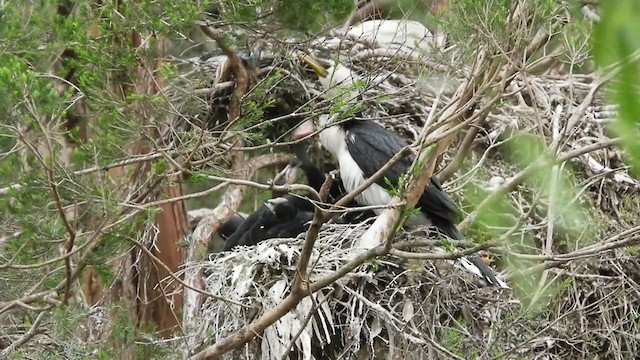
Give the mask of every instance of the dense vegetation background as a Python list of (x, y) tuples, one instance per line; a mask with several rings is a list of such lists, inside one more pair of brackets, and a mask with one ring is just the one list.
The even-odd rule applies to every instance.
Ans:
[[(226, 353), (231, 358), (378, 358), (632, 358), (639, 352), (640, 230), (639, 54), (640, 6), (637, 1), (466, 0), (434, 1), (265, 0), (199, 1), (0, 0), (0, 358), (208, 358)], [(298, 52), (328, 54), (364, 74), (390, 76), (385, 88), (371, 88), (373, 95), (351, 109), (398, 119), (385, 124), (411, 141), (422, 140), (422, 153), (465, 212), (461, 227), (470, 240), (436, 254), (424, 239), (402, 238), (392, 249), (353, 254), (338, 245), (366, 231), (356, 227), (347, 235), (332, 227), (285, 244), (289, 264), (259, 256), (269, 250), (241, 249), (231, 258), (208, 253), (221, 247), (215, 231), (235, 210), (250, 212), (271, 194), (269, 180), (289, 161), (289, 131), (302, 120), (323, 113), (345, 111), (343, 105), (319, 101), (317, 78), (297, 61)], [(372, 17), (416, 20), (448, 41), (424, 57), (375, 56), (376, 45), (350, 39), (341, 31)], [(463, 255), (480, 248), (513, 287), (507, 291), (479, 287), (442, 261)], [(305, 273), (311, 257), (309, 295), (294, 279), (296, 269)], [(407, 201), (415, 192), (409, 183), (396, 194)], [(313, 155), (330, 169), (330, 159), (315, 146)], [(314, 241), (320, 254), (304, 253), (304, 244)]]

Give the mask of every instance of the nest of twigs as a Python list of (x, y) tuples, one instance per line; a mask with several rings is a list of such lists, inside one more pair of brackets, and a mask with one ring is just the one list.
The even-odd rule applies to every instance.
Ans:
[[(574, 358), (596, 353), (604, 357), (631, 357), (636, 348), (635, 330), (638, 317), (638, 287), (640, 261), (638, 257), (620, 257), (611, 254), (566, 270), (552, 270), (564, 287), (551, 296), (558, 296), (545, 307), (529, 309), (526, 315), (520, 311), (523, 305), (509, 293), (481, 286), (463, 270), (446, 261), (406, 260), (391, 256), (364, 264), (333, 284), (305, 299), (294, 309), (271, 326), (252, 343), (229, 354), (225, 358), (281, 359), (285, 354), (295, 358), (337, 358), (342, 359), (399, 357), (408, 359), (441, 358), (504, 354), (508, 358), (529, 357)], [(206, 275), (206, 290), (234, 303), (209, 298), (204, 304), (198, 330), (193, 331), (206, 343), (214, 342), (241, 328), (278, 304), (289, 293), (303, 239), (270, 239), (255, 247), (238, 249), (232, 253), (213, 255), (209, 261), (195, 265), (203, 268)], [(367, 225), (328, 225), (319, 235), (311, 262), (310, 281), (316, 280), (334, 271), (353, 257), (350, 247)], [(396, 241), (411, 239), (411, 234), (396, 234)], [(430, 253), (431, 248), (419, 249)]]
[[(256, 343), (229, 356), (232, 358), (252, 352), (251, 358), (272, 359), (289, 353), (287, 349), (301, 358), (353, 358), (374, 353), (396, 351), (386, 349), (392, 341), (398, 349), (413, 349), (415, 358), (426, 358), (431, 348), (423, 335), (440, 336), (442, 331), (433, 328), (433, 316), (438, 314), (438, 327), (466, 316), (474, 327), (483, 332), (491, 319), (490, 314), (503, 305), (498, 301), (502, 296), (492, 289), (478, 287), (476, 279), (471, 278), (460, 268), (447, 261), (408, 261), (390, 256), (364, 264), (336, 282), (329, 288), (324, 289), (303, 300), (297, 307), (268, 328)], [(297, 261), (301, 252), (302, 236), (297, 239), (272, 239), (250, 248), (243, 247), (228, 253), (212, 255), (210, 260), (193, 266), (202, 266), (206, 275), (206, 289), (230, 302), (208, 299), (202, 307), (203, 318), (197, 334), (214, 334), (214, 339), (203, 339), (208, 342), (223, 337), (240, 328), (279, 303), (289, 293)], [(352, 249), (353, 243), (368, 226), (368, 222), (355, 225), (327, 224), (319, 235), (311, 259), (312, 269), (309, 274), (309, 281), (317, 280), (336, 270), (354, 257)], [(416, 239), (415, 234), (396, 233), (396, 241)], [(494, 301), (482, 301), (481, 297), (490, 298)]]
[[(278, 360), (286, 355), (299, 358), (338, 358), (342, 359), (387, 358), (582, 358), (588, 355), (606, 358), (631, 358), (640, 351), (637, 333), (639, 294), (640, 260), (632, 248), (638, 243), (637, 231), (628, 231), (638, 207), (640, 182), (628, 175), (624, 155), (611, 139), (607, 126), (615, 115), (615, 107), (607, 105), (598, 90), (600, 78), (594, 75), (514, 75), (499, 106), (493, 107), (484, 121), (473, 126), (477, 132), (467, 151), (465, 164), (444, 184), (470, 214), (476, 209), (465, 200), (475, 192), (481, 200), (503, 192), (506, 206), (487, 210), (505, 217), (510, 227), (497, 228), (476, 218), (500, 243), (492, 248), (498, 269), (510, 275), (511, 292), (478, 286), (473, 277), (444, 261), (409, 260), (390, 256), (366, 263), (330, 286), (304, 299), (297, 307), (264, 331), (255, 341), (227, 356)], [(362, 113), (413, 141), (434, 107), (446, 107), (456, 87), (468, 74), (464, 67), (445, 66), (439, 62), (439, 53), (381, 56), (380, 45), (335, 33), (311, 43), (306, 52), (318, 57), (336, 58), (367, 79), (367, 90), (360, 101)], [(211, 260), (190, 266), (202, 267), (207, 275), (206, 290), (234, 303), (208, 298), (204, 304), (199, 324), (193, 335), (203, 340), (201, 344), (212, 343), (239, 329), (279, 303), (290, 289), (303, 239), (274, 239), (249, 248), (212, 256)], [(313, 103), (316, 112), (293, 117), (296, 121), (323, 111), (322, 105), (331, 106), (316, 98), (322, 92), (315, 76), (292, 59), (293, 49), (271, 47), (256, 68), (269, 68), (256, 78), (281, 69), (285, 80), (274, 86), (273, 97), (287, 103), (265, 119), (269, 121)], [(540, 147), (558, 141), (550, 158), (563, 158), (556, 178), (566, 178), (571, 196), (563, 198), (564, 204), (551, 203), (548, 196), (548, 175), (510, 185), (512, 179), (555, 169), (551, 166), (526, 173), (531, 164), (516, 161), (512, 144), (528, 133), (537, 133)], [(326, 275), (354, 257), (349, 246), (367, 225), (325, 225), (319, 235), (311, 260), (310, 281)], [(461, 136), (442, 160), (445, 165), (454, 158), (463, 141)], [(549, 247), (549, 208), (555, 208), (554, 226)], [(449, 87), (437, 96), (430, 78)], [(217, 93), (231, 89), (214, 85), (211, 95), (220, 101)], [(296, 97), (282, 96), (284, 89), (300, 94)], [(226, 115), (222, 111), (215, 123), (224, 123)], [(434, 250), (422, 247), (411, 251), (428, 253)]]

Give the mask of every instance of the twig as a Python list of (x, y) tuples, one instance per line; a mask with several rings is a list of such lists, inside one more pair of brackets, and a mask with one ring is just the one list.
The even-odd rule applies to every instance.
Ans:
[[(551, 167), (551, 173), (549, 187), (549, 193), (547, 219), (547, 226), (546, 239), (543, 254), (549, 256), (553, 254), (553, 238), (556, 213), (556, 198), (558, 194), (558, 185), (560, 170), (560, 164), (556, 164)], [(552, 135), (553, 143), (559, 144), (561, 140), (560, 127), (559, 121), (563, 110), (562, 105), (557, 105), (552, 120)], [(541, 276), (531, 301), (531, 304), (535, 304), (540, 296), (543, 294), (543, 290), (546, 283), (547, 282), (548, 272), (544, 271)], [(552, 151), (556, 153), (559, 146), (556, 146)]]
[[(66, 280), (64, 303), (68, 300), (72, 282), (71, 273), (72, 272), (71, 257), (69, 254), (73, 251), (76, 237), (76, 231), (71, 225), (63, 207), (62, 200), (55, 180), (55, 176), (53, 171), (55, 164), (55, 156), (50, 156), (48, 165), (45, 162), (42, 156), (34, 146), (21, 135), (23, 142), (34, 154), (40, 163), (46, 173), (48, 185), (54, 201), (58, 215), (68, 235), (68, 238), (64, 246), (65, 256), (63, 258), (65, 264)], [(46, 130), (40, 120), (35, 110), (32, 110), (34, 117), (38, 120), (36, 121), (45, 137), (48, 149), (50, 155), (54, 153), (53, 147)]]
[(492, 243), (483, 243), (470, 248), (464, 250), (438, 254), (432, 253), (418, 253), (399, 250), (393, 249), (390, 250), (390, 255), (410, 259), (433, 260), (452, 260), (472, 254), (476, 253), (481, 250), (486, 250), (490, 249), (496, 245)]
[[(501, 359), (507, 356), (518, 349), (525, 345), (549, 329), (566, 317), (568, 317), (578, 312), (582, 312), (594, 307), (598, 306), (600, 302), (604, 301), (604, 299), (599, 299), (599, 300), (589, 304), (581, 308), (576, 308), (566, 312), (557, 318), (552, 321), (546, 326), (540, 330), (528, 337), (527, 339), (520, 343), (511, 347), (511, 348), (497, 356), (492, 357), (490, 360), (494, 360)], [(613, 292), (612, 294), (609, 296), (613, 296)]]
[[(247, 187), (238, 183), (230, 187), (225, 193), (221, 202), (214, 210), (214, 214), (202, 220), (192, 234), (192, 241), (187, 251), (187, 261), (194, 261), (202, 254), (207, 247), (208, 240), (231, 215), (235, 209), (239, 206)], [(231, 97), (228, 114), (230, 127), (241, 118), (241, 99), (250, 87), (250, 80), (248, 72), (234, 50), (228, 46), (220, 31), (211, 29), (207, 24), (201, 24), (200, 28), (207, 36), (216, 41), (217, 45), (228, 58), (230, 68), (235, 76), (235, 86)], [(246, 152), (234, 148), (243, 146), (244, 140), (238, 136), (232, 148), (232, 173), (236, 174), (238, 180), (249, 179), (250, 170), (247, 165)], [(183, 316), (183, 326), (189, 326), (195, 323), (202, 300), (201, 295), (203, 291), (185, 291), (184, 297), (185, 301)], [(201, 290), (204, 286), (201, 267), (185, 273), (185, 281), (193, 288)], [(190, 338), (185, 353), (185, 357), (194, 345), (195, 338)]]
[[(296, 269), (296, 274), (292, 286), (292, 294), (300, 295), (305, 292), (310, 295), (307, 288), (304, 284), (307, 279), (307, 270), (315, 242), (321, 227), (325, 220), (322, 209), (316, 207), (314, 211), (314, 217), (306, 236)], [(322, 195), (319, 199), (322, 201), (327, 198), (329, 190), (333, 181), (333, 177), (327, 176), (322, 186), (320, 191)]]
[(48, 311), (43, 311), (49, 309), (53, 306), (49, 306), (39, 313), (33, 323), (30, 329), (18, 339), (12, 343), (0, 353), (1, 357), (6, 357), (13, 352), (30, 340), (34, 336), (37, 334), (38, 327), (44, 318)]
[[(543, 168), (549, 164), (545, 153), (535, 161), (515, 175), (503, 184), (495, 191), (485, 198), (458, 226), (462, 230), (467, 228), (475, 221), (479, 214), (500, 197), (512, 190), (529, 176)], [(561, 163), (568, 160), (596, 150), (609, 147), (616, 144), (620, 143), (620, 138), (606, 140), (577, 149), (561, 153), (555, 160), (549, 160), (553, 163)]]
[(459, 149), (456, 152), (456, 154), (449, 164), (446, 165), (444, 169), (437, 173), (436, 175), (441, 183), (446, 182), (460, 167), (463, 163), (470, 150), (474, 140), (478, 133), (480, 128), (477, 126), (471, 126), (468, 130), (460, 145)]
[[(265, 190), (290, 191), (295, 191), (299, 190), (314, 193), (316, 191), (308, 186), (300, 184), (279, 185), (268, 185), (242, 179), (236, 179), (212, 176), (208, 176), (207, 179), (222, 182), (219, 184), (206, 190), (189, 194), (166, 199), (149, 202), (140, 205), (134, 204), (123, 203), (122, 206), (131, 206), (137, 208), (145, 209), (159, 206), (165, 204), (179, 201), (207, 196), (222, 189), (223, 188), (230, 185), (237, 185), (248, 186)], [(275, 154), (271, 155), (264, 155), (251, 159), (248, 164), (251, 169), (249, 179), (256, 169), (260, 169), (268, 166), (286, 163), (290, 157), (283, 154)]]

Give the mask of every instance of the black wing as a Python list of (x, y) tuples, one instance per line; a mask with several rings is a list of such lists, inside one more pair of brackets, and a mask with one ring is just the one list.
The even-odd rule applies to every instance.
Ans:
[(462, 235), (455, 225), (460, 214), (460, 211), (449, 195), (442, 189), (441, 185), (436, 177), (432, 175), (430, 186), (426, 187), (424, 192), (418, 200), (417, 204), (425, 214), (431, 218), (434, 224), (438, 227), (447, 235), (453, 239), (462, 239)]
[[(351, 120), (345, 126), (348, 151), (364, 173), (364, 177), (370, 177), (385, 164), (407, 144), (400, 136), (386, 129), (373, 121), (367, 121)], [(436, 177), (432, 175), (430, 186), (426, 187), (417, 204), (426, 215), (431, 218), (435, 225), (442, 229), (445, 233), (453, 238), (462, 238), (453, 224), (459, 211), (452, 199), (445, 193)], [(410, 154), (402, 159), (389, 170), (376, 183), (387, 189), (391, 189), (384, 177), (396, 187), (400, 177), (409, 169), (415, 157)]]
[[(366, 178), (370, 177), (376, 172), (404, 147), (408, 144), (396, 134), (387, 130), (380, 125), (372, 121), (352, 120), (343, 125), (345, 129), (346, 137), (345, 139), (349, 153), (362, 170)], [(391, 188), (384, 179), (385, 176), (394, 186), (398, 183), (399, 178), (407, 171), (413, 162), (414, 156), (410, 154), (399, 161), (384, 174), (383, 178), (379, 179), (377, 183), (387, 189)]]
[[(225, 245), (222, 251), (228, 251), (237, 246), (253, 246), (264, 240), (277, 235), (282, 227), (286, 228), (291, 221), (297, 218), (299, 212), (310, 213), (313, 217), (314, 206), (310, 201), (304, 198), (293, 195), (288, 195), (281, 197), (287, 201), (277, 203), (274, 207), (275, 214), (264, 203), (243, 222), (233, 234), (225, 241)], [(300, 225), (294, 225), (292, 229), (298, 229)], [(275, 227), (278, 229), (276, 232), (269, 230)], [(293, 232), (298, 230), (289, 230)]]
[(239, 245), (244, 245), (259, 242), (260, 227), (262, 226), (267, 216), (269, 216), (270, 211), (264, 204), (247, 217), (247, 218), (237, 229), (233, 234), (226, 239), (223, 251), (228, 251)]
[[(345, 123), (346, 141), (349, 153), (362, 170), (366, 178), (370, 177), (385, 164), (407, 144), (401, 137), (372, 121), (364, 121), (352, 120)], [(449, 195), (444, 192), (440, 183), (436, 177), (432, 175), (430, 185), (426, 187), (417, 204), (421, 209), (441, 231), (453, 239), (462, 239), (462, 235), (455, 225), (455, 218), (460, 214), (459, 210)], [(395, 187), (398, 180), (410, 167), (414, 159), (414, 155), (409, 155), (401, 160), (384, 175)], [(482, 261), (478, 255), (474, 255), (469, 259), (480, 271), (489, 283), (495, 285), (499, 284), (494, 271)], [(376, 182), (384, 188), (390, 189), (384, 178)]]
[(294, 238), (308, 230), (310, 223), (313, 219), (314, 215), (312, 212), (308, 212), (300, 211), (302, 212), (297, 212), (295, 216), (272, 227), (266, 230), (266, 238)]

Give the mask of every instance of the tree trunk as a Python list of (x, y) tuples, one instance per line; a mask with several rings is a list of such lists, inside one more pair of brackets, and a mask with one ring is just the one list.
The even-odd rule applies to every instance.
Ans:
[[(153, 324), (162, 337), (169, 338), (180, 325), (182, 306), (182, 288), (175, 285), (175, 281), (167, 280), (169, 273), (133, 246), (128, 256), (124, 256), (118, 265), (117, 273), (119, 277), (113, 286), (105, 288), (99, 274), (93, 269), (87, 268), (80, 279), (84, 296), (89, 306), (111, 302), (123, 302), (128, 312), (128, 318), (140, 326)], [(138, 240), (175, 274), (182, 262), (183, 254), (179, 244), (188, 226), (185, 206), (181, 200), (160, 206), (160, 212), (155, 216), (153, 229), (140, 229), (141, 236)], [(110, 91), (123, 101), (130, 92), (151, 96), (161, 92), (162, 80), (153, 75), (160, 64), (159, 59), (166, 53), (167, 41), (156, 34), (148, 36), (133, 32), (128, 39), (114, 38), (113, 42), (118, 46), (128, 46), (132, 49), (148, 50), (151, 45), (156, 58), (150, 61), (141, 56), (136, 67), (128, 71), (131, 82), (123, 83), (115, 79), (110, 84)], [(132, 147), (131, 155), (143, 154), (152, 150), (146, 139), (159, 140), (163, 127), (156, 125), (167, 121), (152, 121), (159, 116), (151, 105), (140, 100), (126, 105), (128, 114), (136, 119), (145, 133)], [(87, 133), (87, 123), (92, 116), (83, 110), (83, 104), (78, 104), (70, 111), (65, 122), (67, 134), (75, 127), (80, 127), (81, 141), (93, 135)], [(74, 69), (67, 68), (65, 73), (60, 73), (65, 60), (75, 56), (73, 49), (65, 49), (54, 62), (54, 67), (62, 78), (74, 84)], [(151, 167), (150, 163), (142, 162), (136, 164), (128, 183), (131, 187), (138, 186)], [(172, 183), (162, 187), (160, 193), (169, 198), (180, 196), (182, 192), (178, 176), (168, 180)], [(63, 160), (71, 162), (70, 154), (77, 145), (66, 135), (63, 146)], [(122, 178), (126, 173), (125, 168), (113, 168), (108, 171), (115, 183), (128, 182)], [(62, 0), (58, 8), (58, 14), (65, 16), (74, 16), (75, 8)], [(137, 200), (139, 204), (155, 200), (158, 190), (143, 188), (149, 194)], [(122, 351), (121, 358), (135, 358), (135, 348)], [(89, 35), (94, 37), (100, 35), (97, 26), (89, 29)], [(100, 339), (104, 334), (92, 333), (89, 338)], [(114, 5), (119, 9), (127, 5), (118, 0)], [(58, 91), (65, 91), (69, 85), (62, 82)], [(153, 182), (156, 187), (161, 186), (161, 181)], [(95, 3), (96, 9), (101, 5)]]

